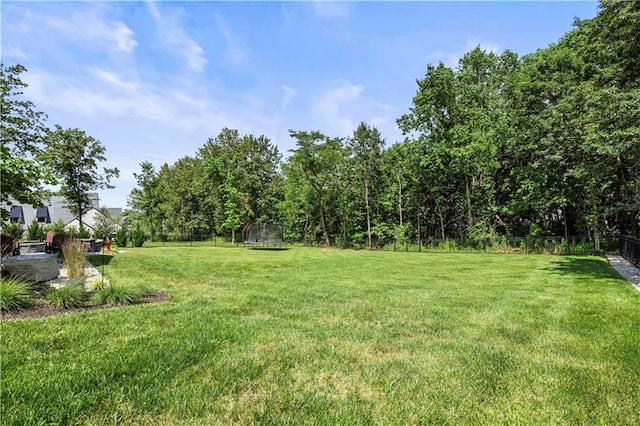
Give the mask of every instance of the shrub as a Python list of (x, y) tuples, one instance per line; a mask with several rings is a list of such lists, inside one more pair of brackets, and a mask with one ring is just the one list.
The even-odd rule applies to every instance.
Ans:
[(127, 229), (124, 227), (122, 227), (116, 231), (114, 238), (114, 243), (119, 247), (126, 247), (127, 243)]
[(65, 233), (65, 225), (62, 219), (59, 219), (53, 223), (49, 226), (49, 230), (52, 231), (57, 234), (61, 234)]
[(90, 286), (91, 290), (94, 291), (100, 290), (104, 288), (105, 288), (103, 280), (99, 279), (94, 279), (96, 280), (91, 281)]
[(84, 271), (86, 260), (87, 247), (83, 242), (75, 238), (69, 238), (64, 240), (61, 247), (64, 264), (68, 271), (68, 276), (72, 278), (84, 278)]
[(134, 304), (140, 301), (140, 299), (148, 292), (143, 288), (138, 286), (134, 287), (124, 287), (112, 285), (98, 290), (93, 296), (93, 304), (104, 304), (125, 305)]
[(111, 232), (111, 230), (99, 224), (95, 227), (92, 236), (95, 239), (100, 239), (105, 240), (110, 236)]
[(2, 225), (3, 232), (10, 234), (15, 240), (21, 240), (23, 236), (24, 232), (22, 225), (17, 223), (16, 223), (7, 222)]
[(43, 226), (39, 224), (39, 223), (36, 218), (34, 218), (29, 226), (28, 225), (27, 232), (27, 239), (30, 240), (39, 240), (43, 239), (45, 232)]
[(78, 238), (78, 230), (77, 228), (73, 226), (70, 226), (65, 229), (65, 235), (71, 238)]
[(145, 236), (144, 231), (140, 225), (141, 224), (136, 224), (136, 225), (131, 232), (131, 237), (132, 243), (134, 247), (142, 247), (143, 244), (145, 240)]
[(46, 300), (53, 306), (64, 309), (76, 308), (84, 306), (87, 300), (87, 294), (82, 283), (74, 283), (57, 289), (53, 288), (45, 296)]
[(29, 307), (32, 303), (33, 297), (33, 291), (31, 286), (27, 283), (17, 278), (0, 279), (0, 310), (5, 311), (15, 310)]
[(86, 227), (82, 226), (80, 226), (78, 233), (78, 238), (84, 238), (86, 239), (91, 237), (91, 233), (90, 232)]

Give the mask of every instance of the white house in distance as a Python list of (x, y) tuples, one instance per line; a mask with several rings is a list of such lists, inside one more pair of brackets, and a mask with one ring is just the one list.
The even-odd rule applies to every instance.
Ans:
[[(80, 221), (78, 217), (72, 214), (69, 207), (69, 203), (63, 196), (51, 196), (49, 199), (43, 200), (43, 205), (38, 207), (34, 207), (30, 205), (22, 205), (15, 203), (9, 206), (3, 204), (2, 208), (9, 210), (9, 222), (22, 224), (25, 230), (31, 224), (34, 218), (43, 226), (62, 220), (66, 228), (74, 227), (79, 230), (80, 225)], [(89, 196), (92, 202), (92, 207), (82, 216), (82, 223), (87, 229), (92, 231), (96, 225), (98, 215), (102, 215), (99, 211), (99, 197), (98, 193), (90, 193)], [(118, 213), (122, 213), (122, 208), (107, 208), (112, 216)]]

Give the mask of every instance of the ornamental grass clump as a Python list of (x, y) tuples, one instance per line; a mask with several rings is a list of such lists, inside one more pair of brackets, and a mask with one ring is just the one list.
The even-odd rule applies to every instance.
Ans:
[(130, 287), (126, 287), (111, 285), (95, 291), (92, 302), (97, 305), (105, 304), (122, 305), (128, 305), (138, 303), (143, 296), (147, 293), (147, 290), (140, 286)]
[(33, 304), (33, 292), (32, 288), (29, 284), (18, 278), (10, 277), (12, 278), (2, 279), (0, 281), (0, 310), (5, 312), (27, 308)]
[(75, 283), (57, 289), (55, 288), (51, 289), (45, 296), (48, 303), (57, 308), (65, 309), (76, 308), (85, 306), (88, 298), (86, 292), (82, 283)]
[(62, 256), (64, 261), (64, 265), (67, 269), (69, 278), (84, 278), (85, 274), (84, 268), (85, 270), (87, 247), (83, 242), (75, 238), (69, 238), (64, 241), (62, 245)]

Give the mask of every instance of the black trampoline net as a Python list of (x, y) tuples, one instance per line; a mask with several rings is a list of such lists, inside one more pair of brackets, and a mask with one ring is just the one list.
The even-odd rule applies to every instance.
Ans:
[(283, 244), (283, 229), (281, 225), (271, 224), (252, 224), (248, 230), (246, 235), (245, 242), (247, 244), (253, 244), (276, 245)]

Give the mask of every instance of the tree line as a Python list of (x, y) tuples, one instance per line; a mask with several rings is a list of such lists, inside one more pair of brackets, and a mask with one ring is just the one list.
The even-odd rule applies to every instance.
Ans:
[(586, 235), (596, 239), (605, 232), (638, 235), (640, 207), (640, 2), (603, 1), (595, 18), (580, 21), (557, 43), (520, 58), (510, 50), (498, 55), (477, 47), (464, 55), (454, 70), (441, 63), (427, 66), (425, 76), (417, 82), (417, 91), (409, 111), (396, 120), (406, 139), (387, 146), (377, 128), (362, 122), (347, 138), (334, 137), (318, 131), (289, 131), (297, 146), (286, 160), (266, 136), (241, 135), (235, 130), (225, 129), (214, 139), (209, 139), (194, 157), (186, 157), (157, 171), (145, 161), (129, 201), (153, 237), (168, 232), (230, 235), (233, 240), (250, 223), (282, 222), (287, 239), (343, 246), (373, 246), (394, 239), (419, 238), (495, 238), (499, 236)]
[[(640, 2), (604, 0), (595, 18), (575, 21), (574, 28), (553, 45), (522, 57), (510, 51), (497, 54), (477, 47), (464, 55), (454, 69), (442, 63), (428, 65), (407, 113), (396, 119), (405, 139), (388, 144), (375, 126), (363, 122), (346, 138), (327, 135), (318, 130), (290, 130), (290, 135), (296, 143), (286, 159), (267, 136), (242, 135), (236, 130), (226, 128), (209, 140), (194, 154), (157, 168), (145, 160), (134, 175), (138, 185), (129, 195), (130, 219), (152, 239), (201, 235), (225, 235), (236, 242), (251, 223), (282, 223), (287, 240), (348, 247), (373, 247), (389, 241), (427, 238), (493, 240), (504, 236), (587, 235), (597, 241), (602, 234), (618, 233), (639, 236), (640, 212)], [(26, 147), (17, 134), (11, 154)], [(57, 128), (49, 140), (72, 137)], [(3, 160), (19, 161), (5, 149), (3, 127)], [(14, 183), (14, 196), (24, 189)], [(20, 173), (30, 172), (26, 164)]]

